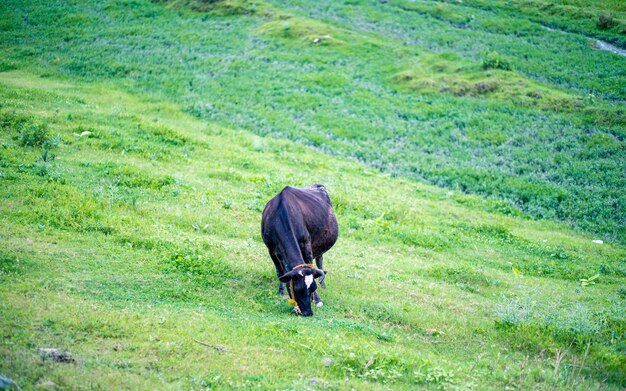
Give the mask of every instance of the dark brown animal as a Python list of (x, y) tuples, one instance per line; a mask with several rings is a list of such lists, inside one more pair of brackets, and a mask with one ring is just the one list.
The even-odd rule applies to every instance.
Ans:
[[(261, 232), (263, 240), (274, 263), (279, 282), (279, 294), (285, 294), (285, 282), (290, 284), (289, 294), (296, 304), (296, 311), (305, 316), (312, 316), (311, 303), (312, 297), (318, 307), (323, 305), (318, 293), (315, 278), (319, 279), (320, 286), (324, 287), (323, 254), (335, 244), (338, 236), (338, 226), (328, 193), (323, 185), (316, 184), (302, 188), (286, 187), (267, 203), (263, 212)], [(312, 266), (313, 259), (315, 259), (317, 267)]]

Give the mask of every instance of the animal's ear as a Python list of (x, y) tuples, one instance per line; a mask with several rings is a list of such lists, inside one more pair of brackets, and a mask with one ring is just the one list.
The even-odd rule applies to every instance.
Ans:
[(279, 277), (279, 280), (284, 283), (291, 281), (298, 273), (299, 270), (293, 270)]

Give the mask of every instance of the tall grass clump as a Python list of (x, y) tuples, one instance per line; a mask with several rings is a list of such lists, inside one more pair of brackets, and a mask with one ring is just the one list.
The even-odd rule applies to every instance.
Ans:
[(557, 301), (546, 302), (531, 296), (523, 297), (503, 297), (497, 311), (498, 319), (496, 323), (499, 328), (515, 330), (523, 335), (531, 334), (543, 340), (542, 344), (551, 341), (563, 344), (574, 344), (578, 346), (583, 346), (587, 343), (595, 340), (600, 337), (603, 330), (603, 318), (601, 314), (592, 310), (587, 306), (581, 303), (565, 303)]

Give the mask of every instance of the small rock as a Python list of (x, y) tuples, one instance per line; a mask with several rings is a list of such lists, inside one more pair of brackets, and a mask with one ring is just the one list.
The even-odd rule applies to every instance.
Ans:
[(325, 357), (321, 359), (322, 363), (325, 367), (329, 367), (332, 363), (332, 359), (329, 357)]
[(439, 334), (439, 333), (436, 329), (432, 328), (428, 328), (430, 329), (425, 329), (425, 334), (429, 336), (434, 336)]
[(52, 348), (40, 348), (39, 351), (40, 356), (44, 359), (48, 358), (52, 358), (53, 360), (57, 362), (70, 363), (75, 361), (70, 352), (61, 352), (60, 350)]
[(41, 380), (43, 381), (39, 381), (36, 385), (35, 384), (36, 388), (42, 389), (53, 390), (57, 388), (57, 385), (53, 382), (48, 380), (46, 381)]
[(0, 375), (0, 390), (7, 390), (11, 389), (11, 387), (15, 385), (16, 387), (16, 383), (12, 380), (11, 379)]
[(320, 42), (320, 38), (314, 38), (313, 41), (313, 43), (319, 43)]
[(312, 385), (318, 385), (319, 383), (318, 379), (316, 378), (312, 378), (311, 380), (310, 378), (309, 384)]
[(598, 244), (603, 244), (603, 241), (601, 240), (592, 240), (593, 243)]

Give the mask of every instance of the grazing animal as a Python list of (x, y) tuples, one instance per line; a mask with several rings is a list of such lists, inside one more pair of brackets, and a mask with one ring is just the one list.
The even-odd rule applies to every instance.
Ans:
[[(285, 295), (285, 283), (289, 283), (289, 296), (296, 312), (304, 316), (312, 316), (311, 299), (319, 306), (323, 305), (317, 289), (316, 278), (324, 288), (323, 254), (335, 244), (338, 236), (338, 226), (328, 193), (323, 185), (316, 184), (300, 188), (287, 186), (266, 204), (262, 216), (261, 234), (264, 242), (274, 263), (279, 282), (279, 294)], [(311, 264), (315, 258), (317, 267)]]

